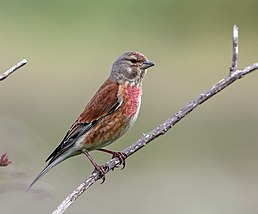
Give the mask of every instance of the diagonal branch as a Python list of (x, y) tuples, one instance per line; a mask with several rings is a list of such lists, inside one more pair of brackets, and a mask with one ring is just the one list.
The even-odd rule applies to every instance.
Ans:
[(24, 59), (19, 62), (17, 64), (6, 71), (4, 73), (0, 74), (0, 81), (4, 80), (5, 79), (14, 72), (18, 69), (22, 67), (26, 64), (27, 64), (27, 60), (25, 59)]
[[(207, 90), (202, 93), (189, 103), (181, 109), (174, 115), (156, 128), (141, 137), (138, 141), (131, 145), (123, 151), (128, 157), (145, 146), (159, 136), (164, 134), (188, 114), (198, 106), (215, 95), (222, 90), (237, 80), (250, 73), (258, 69), (258, 62), (245, 68), (241, 70), (237, 70), (238, 58), (238, 30), (237, 26), (234, 26), (233, 47), (233, 52), (232, 65), (229, 76), (224, 78)], [(61, 214), (86, 190), (98, 180), (102, 178), (97, 172), (93, 172), (89, 178), (82, 183), (71, 193), (65, 199), (52, 214)], [(114, 158), (105, 164), (108, 168), (107, 173), (112, 170), (120, 164), (118, 158)]]

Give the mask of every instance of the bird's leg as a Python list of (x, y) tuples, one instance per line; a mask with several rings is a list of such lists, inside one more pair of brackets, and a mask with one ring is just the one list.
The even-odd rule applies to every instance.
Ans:
[(101, 185), (103, 182), (104, 184), (105, 179), (105, 175), (107, 171), (106, 167), (104, 166), (98, 165), (94, 160), (89, 154), (87, 150), (85, 149), (81, 151), (84, 153), (82, 154), (86, 154), (85, 155), (90, 161), (93, 165), (95, 169), (93, 170), (97, 172), (98, 172), (102, 179)]
[(99, 151), (105, 152), (111, 154), (112, 154), (112, 158), (118, 158), (120, 162), (120, 164), (124, 165), (123, 166), (122, 169), (126, 168), (125, 167), (125, 160), (127, 157), (127, 155), (126, 154), (122, 152), (118, 152), (105, 149), (96, 149)]

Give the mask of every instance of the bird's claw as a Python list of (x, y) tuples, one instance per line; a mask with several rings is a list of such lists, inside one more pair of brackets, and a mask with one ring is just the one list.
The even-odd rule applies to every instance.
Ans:
[(102, 180), (101, 183), (102, 184), (104, 183), (106, 178), (105, 179), (105, 175), (108, 171), (108, 167), (105, 165), (96, 165), (94, 171), (92, 171), (98, 173), (98, 174)]
[(114, 152), (112, 158), (113, 159), (114, 158), (118, 158), (119, 160), (119, 165), (123, 165), (122, 166), (121, 170), (124, 169), (126, 164), (125, 165), (125, 160), (127, 157), (127, 155), (125, 153), (121, 152)]

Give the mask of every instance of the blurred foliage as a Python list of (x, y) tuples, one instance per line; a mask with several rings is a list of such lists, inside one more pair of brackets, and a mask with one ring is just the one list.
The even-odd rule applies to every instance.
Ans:
[[(252, 0), (205, 1), (201, 0), (175, 0), (87, 1), (47, 0), (43, 1), (21, 0), (12, 1), (2, 0), (0, 5), (0, 29), (1, 33), (0, 70), (4, 71), (23, 58), (28, 59), (28, 64), (9, 78), (0, 84), (0, 133), (1, 137), (0, 154), (7, 152), (12, 162), (11, 166), (0, 168), (0, 203), (2, 212), (13, 213), (50, 213), (69, 192), (91, 173), (92, 167), (84, 157), (71, 158), (52, 170), (29, 192), (24, 191), (36, 175), (44, 166), (44, 160), (60, 141), (81, 110), (108, 75), (112, 63), (119, 55), (128, 50), (141, 51), (157, 65), (149, 70), (144, 82), (144, 93), (141, 111), (136, 125), (125, 136), (109, 147), (115, 150), (121, 150), (137, 139), (141, 135), (161, 123), (193, 98), (222, 78), (228, 73), (231, 61), (232, 38), (232, 28), (235, 23), (239, 26), (240, 53), (239, 64), (240, 68), (257, 61), (258, 37), (257, 13), (258, 1)], [(254, 73), (237, 82), (201, 106), (182, 121), (171, 131), (128, 159), (126, 168), (122, 173), (118, 170), (108, 175), (105, 185), (96, 185), (86, 193), (66, 213), (194, 213), (242, 213), (256, 213), (258, 209), (257, 201), (258, 193), (258, 123), (257, 74)], [(110, 157), (93, 151), (94, 156), (99, 163), (103, 163)]]

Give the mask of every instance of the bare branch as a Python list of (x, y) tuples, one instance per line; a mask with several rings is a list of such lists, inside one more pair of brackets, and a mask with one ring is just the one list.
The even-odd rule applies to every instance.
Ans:
[[(255, 70), (258, 70), (258, 62), (245, 68), (242, 70), (233, 70), (237, 68), (238, 54), (238, 41), (236, 40), (236, 48), (233, 48), (233, 53), (232, 66), (232, 72), (230, 72), (230, 75), (221, 80), (210, 88), (202, 93), (198, 96), (192, 101), (186, 105), (181, 109), (174, 115), (156, 128), (141, 137), (138, 141), (131, 145), (123, 151), (128, 157), (145, 146), (159, 136), (164, 134), (183, 118), (198, 106), (237, 80), (250, 73)], [(52, 214), (61, 214), (86, 190), (98, 180), (102, 178), (97, 172), (93, 172), (89, 178), (82, 183), (71, 193), (65, 199)], [(108, 168), (107, 173), (120, 164), (118, 158), (114, 158), (105, 164)], [(237, 38), (237, 28), (238, 27), (234, 26), (234, 38)]]
[(22, 60), (14, 66), (9, 69), (2, 74), (0, 76), (0, 81), (4, 80), (5, 79), (14, 72), (18, 69), (25, 65), (26, 63), (27, 65), (27, 61), (28, 60), (24, 59)]
[(236, 71), (238, 66), (238, 28), (235, 24), (233, 27), (233, 49), (232, 60), (232, 64), (230, 68), (230, 73)]

